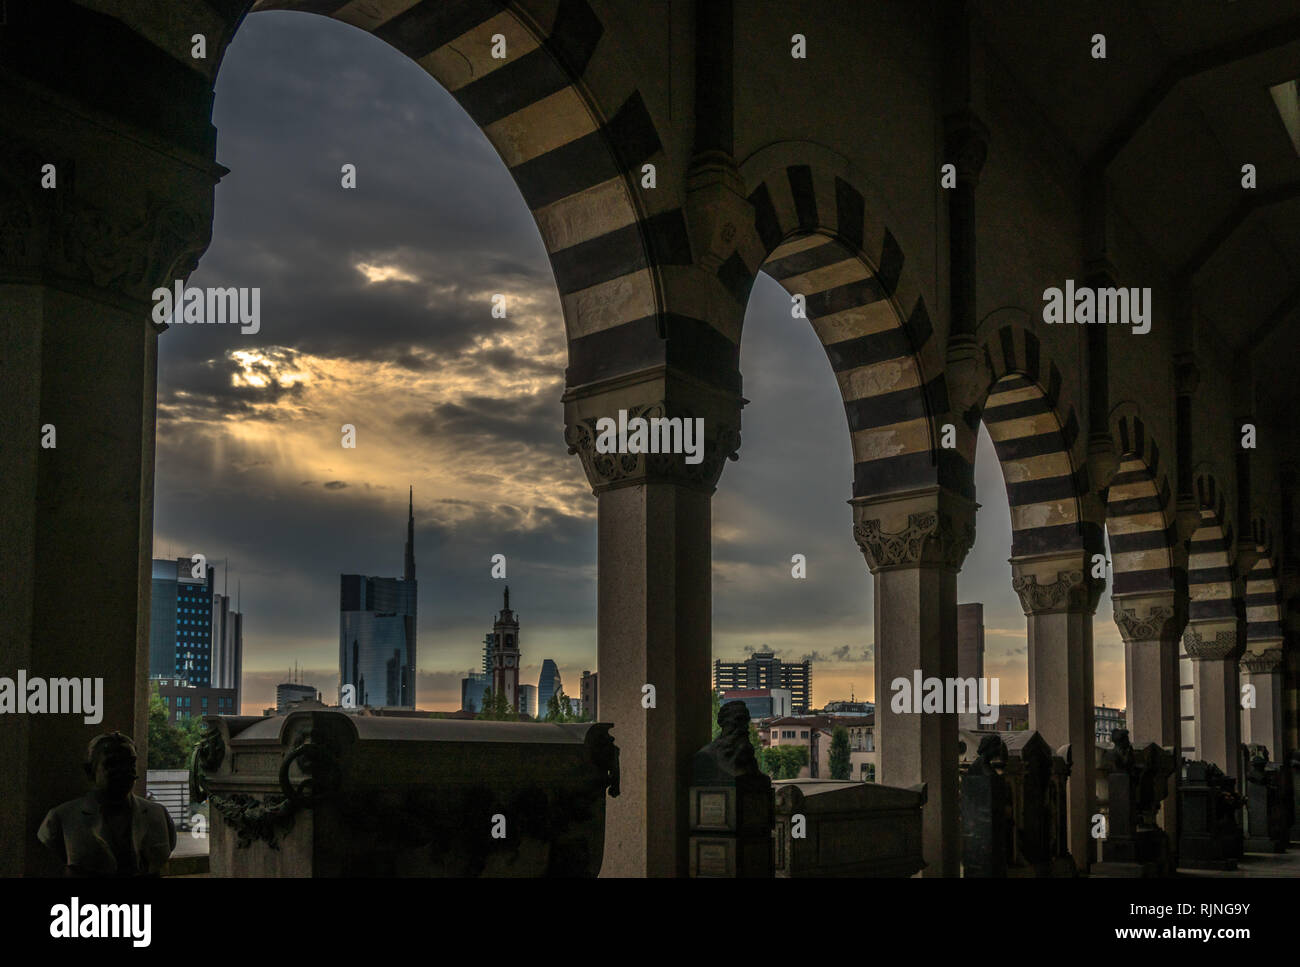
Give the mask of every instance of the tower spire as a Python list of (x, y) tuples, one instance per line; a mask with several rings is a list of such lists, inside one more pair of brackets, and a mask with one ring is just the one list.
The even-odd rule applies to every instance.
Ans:
[(504, 599), (503, 610), (509, 611), (509, 589), (507, 584), (504, 589)]
[(408, 494), (408, 527), (405, 547), (404, 570), (404, 580), (411, 581), (415, 579), (414, 536), (413, 501), (413, 485)]

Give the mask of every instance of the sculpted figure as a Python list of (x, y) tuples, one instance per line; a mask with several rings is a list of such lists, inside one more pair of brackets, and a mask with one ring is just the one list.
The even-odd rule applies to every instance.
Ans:
[(117, 731), (96, 736), (89, 744), (84, 768), (94, 787), (83, 797), (61, 804), (48, 812), (37, 835), (41, 842), (64, 862), (66, 875), (80, 877), (158, 876), (178, 841), (173, 823), (164, 806), (131, 793), (136, 777), (136, 749), (131, 739)]

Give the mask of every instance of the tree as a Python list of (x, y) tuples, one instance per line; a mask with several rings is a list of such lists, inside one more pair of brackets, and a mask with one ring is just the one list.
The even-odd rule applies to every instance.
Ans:
[(757, 760), (761, 765), (763, 750), (761, 740), (756, 726), (752, 720), (748, 727), (749, 738)]
[(494, 693), (490, 690), (485, 690), (482, 709), (475, 718), (482, 720), (515, 721), (519, 718), (509, 702), (504, 692)]
[(833, 731), (829, 757), (830, 778), (838, 780), (848, 780), (851, 776), (851, 756), (848, 732), (844, 726), (836, 726)]
[(546, 720), (561, 723), (578, 720), (571, 708), (571, 701), (560, 688), (552, 695), (548, 705)]
[(797, 778), (801, 769), (808, 764), (809, 758), (808, 747), (800, 745), (773, 746), (763, 750), (760, 765), (763, 770), (774, 779), (790, 779)]
[(716, 740), (721, 732), (721, 727), (718, 723), (718, 719), (720, 712), (722, 695), (718, 690), (712, 690), (711, 721), (712, 730), (711, 739)]
[(191, 753), (201, 738), (205, 728), (201, 718), (195, 717), (180, 718), (176, 724), (169, 723), (169, 711), (156, 685), (151, 691), (149, 702), (147, 769), (182, 769), (188, 767)]

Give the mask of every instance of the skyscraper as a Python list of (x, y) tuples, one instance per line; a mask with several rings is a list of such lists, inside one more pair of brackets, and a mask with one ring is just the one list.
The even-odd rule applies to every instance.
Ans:
[(403, 578), (383, 578), (354, 574), (341, 574), (340, 621), (340, 687), (353, 686), (356, 706), (415, 707), (416, 629), (417, 585), (415, 574), (413, 500), (413, 489), (409, 497)]
[(152, 567), (152, 587), (149, 672), (151, 678), (178, 679), (198, 687), (211, 687), (213, 595), (214, 567), (206, 566), (202, 577), (194, 577), (195, 564), (187, 557), (174, 560), (154, 560)]
[(548, 710), (551, 697), (562, 690), (561, 677), (556, 664), (552, 659), (547, 658), (543, 662), (538, 685), (538, 704), (540, 715), (545, 716)]
[(797, 715), (808, 715), (811, 686), (811, 669), (809, 660), (798, 662), (786, 662), (775, 658), (774, 652), (756, 652), (743, 662), (726, 662), (715, 660), (715, 689), (719, 691), (759, 688), (781, 688), (790, 690), (793, 713)]
[(237, 710), (241, 707), (242, 693), (242, 657), (243, 633), (242, 614), (235, 608), (230, 607), (231, 600), (228, 595), (228, 566), (225, 566), (227, 572), (223, 594), (212, 594), (211, 680), (213, 687), (234, 690), (236, 696), (234, 705)]

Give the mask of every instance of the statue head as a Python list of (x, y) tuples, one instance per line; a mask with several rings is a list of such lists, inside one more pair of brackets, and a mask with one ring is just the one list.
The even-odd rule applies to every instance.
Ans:
[(1112, 744), (1116, 750), (1127, 750), (1132, 749), (1129, 730), (1125, 729), (1114, 729), (1111, 734)]
[(733, 700), (722, 705), (718, 714), (718, 721), (722, 734), (727, 735), (743, 734), (748, 738), (748, 727), (750, 720), (750, 714), (747, 707), (743, 701)]
[(137, 779), (136, 770), (137, 753), (133, 742), (128, 736), (116, 731), (96, 735), (89, 744), (84, 769), (95, 788), (110, 799), (125, 799)]

